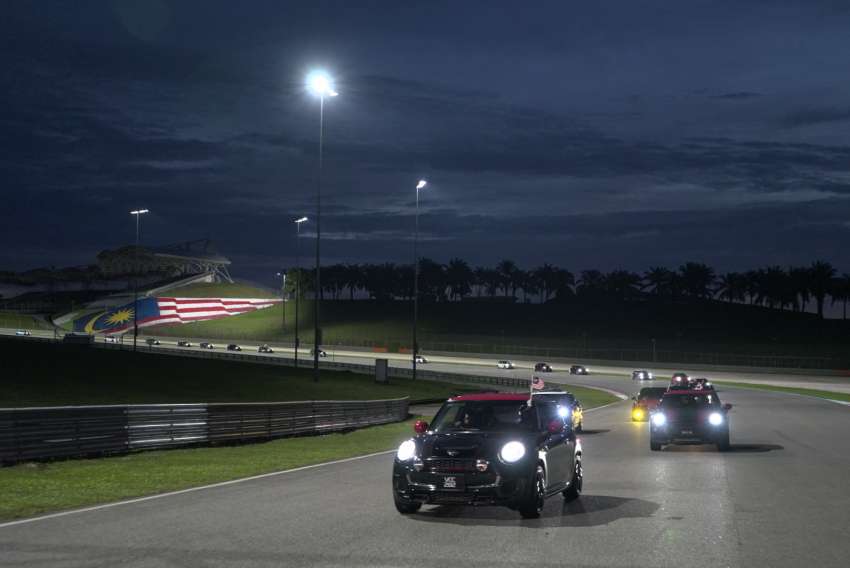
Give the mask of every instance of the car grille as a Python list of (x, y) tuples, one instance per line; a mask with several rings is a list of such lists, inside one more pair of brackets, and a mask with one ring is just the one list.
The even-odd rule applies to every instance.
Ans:
[(426, 461), (425, 465), (428, 470), (436, 472), (472, 472), (476, 471), (476, 467), (475, 460), (463, 459), (437, 458), (439, 459), (430, 459)]

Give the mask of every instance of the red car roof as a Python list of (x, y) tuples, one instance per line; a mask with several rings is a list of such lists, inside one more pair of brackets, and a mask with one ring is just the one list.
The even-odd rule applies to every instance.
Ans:
[(449, 399), (451, 401), (527, 401), (530, 395), (526, 393), (474, 393), (470, 394), (457, 395)]

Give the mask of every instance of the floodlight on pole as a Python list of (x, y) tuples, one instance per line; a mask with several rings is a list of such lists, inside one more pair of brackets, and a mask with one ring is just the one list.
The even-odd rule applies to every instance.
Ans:
[(130, 211), (130, 214), (134, 216), (136, 220), (136, 236), (134, 252), (134, 259), (135, 269), (137, 272), (133, 280), (134, 286), (134, 305), (133, 318), (134, 326), (133, 349), (135, 352), (137, 348), (138, 324), (138, 320), (137, 316), (138, 312), (138, 252), (140, 240), (140, 219), (143, 214), (149, 213), (149, 209), (138, 209)]
[(313, 379), (316, 383), (319, 379), (319, 355), (321, 343), (320, 313), (319, 308), (322, 290), (321, 284), (320, 261), (321, 226), (321, 197), (323, 154), (324, 101), (326, 97), (334, 97), (338, 95), (334, 87), (333, 79), (325, 72), (318, 69), (308, 74), (306, 83), (309, 91), (320, 98), (318, 161), (317, 190), (316, 240), (315, 269), (314, 324), (314, 350)]
[(416, 380), (417, 368), (418, 343), (417, 338), (418, 316), (418, 288), (419, 268), (418, 245), (419, 207), (419, 194), (421, 189), (425, 188), (427, 181), (421, 178), (416, 185), (416, 205), (415, 220), (414, 243), (414, 295), (414, 305), (412, 343), (412, 379)]

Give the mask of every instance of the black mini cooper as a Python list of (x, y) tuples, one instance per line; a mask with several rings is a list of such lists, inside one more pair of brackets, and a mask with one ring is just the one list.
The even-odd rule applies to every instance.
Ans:
[(582, 486), (581, 445), (570, 425), (559, 413), (558, 404), (536, 399), (530, 407), (528, 394), (481, 393), (455, 396), (444, 403), (431, 424), (419, 420), (415, 425), (416, 436), (400, 444), (393, 465), (393, 496), (396, 508), (402, 514), (416, 513), (423, 504), (502, 505), (519, 511), (523, 518), (539, 517), (547, 497), (560, 493), (568, 500), (578, 499)]

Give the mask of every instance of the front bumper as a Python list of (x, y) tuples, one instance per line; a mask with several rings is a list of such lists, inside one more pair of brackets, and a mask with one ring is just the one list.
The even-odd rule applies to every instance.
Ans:
[(713, 426), (706, 424), (668, 423), (660, 427), (652, 425), (650, 434), (651, 442), (665, 444), (712, 444), (717, 443), (726, 438), (728, 431), (728, 426), (724, 424), (719, 426)]
[[(504, 467), (493, 466), (488, 472), (468, 471), (442, 471), (430, 469), (416, 471), (412, 465), (396, 462), (393, 472), (393, 493), (399, 501), (429, 504), (496, 505), (514, 507), (526, 495), (531, 478), (531, 468), (522, 464)], [(446, 477), (454, 477), (457, 489), (446, 489), (445, 484)]]

